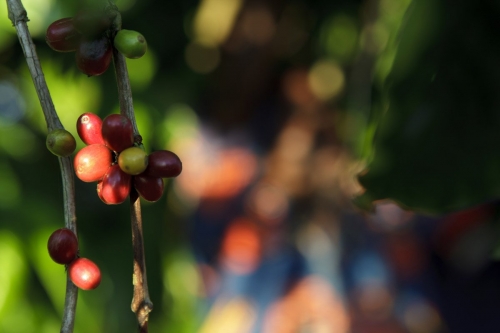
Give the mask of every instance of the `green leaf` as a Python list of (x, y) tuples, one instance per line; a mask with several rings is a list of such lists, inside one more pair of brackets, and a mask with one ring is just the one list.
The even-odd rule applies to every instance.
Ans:
[(427, 213), (438, 214), (462, 209), (497, 198), (500, 194), (500, 25), (500, 7), (493, 2), (485, 0), (474, 2), (467, 1), (421, 0), (412, 2), (400, 32), (396, 56), (390, 73), (377, 93), (372, 112), (380, 121), (374, 141), (374, 154), (366, 169), (359, 177), (360, 184), (367, 190), (354, 201), (364, 208), (369, 208), (374, 200), (390, 199), (409, 209)]

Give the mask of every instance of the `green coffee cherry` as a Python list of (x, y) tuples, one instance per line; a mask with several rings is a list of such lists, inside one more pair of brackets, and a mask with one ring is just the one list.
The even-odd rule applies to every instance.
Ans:
[(64, 157), (71, 155), (74, 151), (76, 147), (76, 143), (75, 139), (71, 133), (63, 129), (57, 129), (50, 132), (47, 136), (46, 141), (46, 145), (48, 149), (52, 153), (57, 156)]
[(116, 35), (114, 39), (114, 47), (121, 53), (126, 57), (132, 59), (136, 59), (142, 57), (145, 53), (147, 49), (147, 44), (146, 40), (143, 35), (136, 31), (131, 30), (121, 29)]

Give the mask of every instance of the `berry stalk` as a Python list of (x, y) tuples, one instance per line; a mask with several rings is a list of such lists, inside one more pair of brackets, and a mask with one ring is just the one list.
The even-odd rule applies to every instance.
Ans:
[[(55, 109), (40, 63), (36, 50), (27, 25), (29, 19), (21, 0), (7, 0), (8, 16), (16, 30), (39, 100), (41, 105), (49, 133), (54, 130), (59, 129), (64, 129)], [(58, 157), (61, 171), (63, 191), (64, 213), (65, 227), (71, 230), (77, 235), (77, 231), (75, 201), (74, 174), (70, 157)], [(73, 332), (78, 294), (78, 289), (67, 276), (65, 303), (60, 333), (71, 333)]]
[[(134, 288), (131, 306), (132, 311), (136, 314), (139, 326), (139, 333), (148, 333), (148, 324), (149, 314), (153, 308), (153, 304), (150, 298), (148, 289), (144, 246), (141, 208), (139, 196), (133, 185), (130, 192), (130, 206), (132, 235), (133, 255), (133, 284)], [(113, 47), (113, 60), (117, 84), (120, 110), (120, 113), (128, 118), (132, 124), (135, 143), (141, 145), (142, 141), (135, 118), (132, 94), (125, 56)], [(116, 29), (120, 29), (119, 25), (115, 25)], [(119, 13), (116, 19), (120, 19)]]

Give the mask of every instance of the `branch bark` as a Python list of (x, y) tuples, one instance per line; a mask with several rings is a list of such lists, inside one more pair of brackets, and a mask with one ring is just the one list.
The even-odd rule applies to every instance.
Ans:
[[(153, 310), (153, 305), (149, 295), (147, 280), (142, 221), (140, 199), (136, 190), (132, 187), (130, 194), (130, 207), (133, 251), (133, 284), (134, 288), (131, 306), (132, 311), (136, 314), (139, 326), (139, 333), (148, 333), (148, 325), (149, 313)], [(132, 94), (125, 57), (113, 47), (113, 55), (118, 91), (120, 110), (121, 114), (125, 116), (131, 120), (134, 131), (135, 142), (142, 145), (142, 139), (139, 133), (135, 118)]]
[[(29, 19), (21, 0), (7, 0), (8, 16), (16, 30), (38, 97), (40, 102), (47, 126), (48, 132), (57, 129), (62, 129), (64, 128), (57, 114), (42, 70), (38, 56), (27, 25)], [(58, 157), (61, 171), (63, 192), (64, 212), (65, 227), (71, 229), (77, 236), (76, 210), (75, 201), (74, 176), (73, 168), (70, 157)], [(78, 289), (71, 281), (68, 274), (67, 281), (65, 303), (60, 333), (71, 333), (73, 332), (78, 293)]]

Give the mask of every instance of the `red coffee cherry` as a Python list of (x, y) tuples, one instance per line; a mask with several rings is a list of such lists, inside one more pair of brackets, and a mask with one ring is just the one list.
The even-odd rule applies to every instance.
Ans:
[(105, 35), (103, 35), (93, 39), (82, 38), (76, 50), (76, 60), (77, 66), (80, 70), (80, 71), (89, 76), (97, 76), (104, 73), (110, 65), (112, 57), (112, 47), (108, 39)]
[(131, 180), (131, 176), (120, 169), (119, 165), (115, 164), (109, 168), (107, 172), (97, 186), (97, 190), (99, 198), (105, 203), (110, 205), (115, 204), (119, 204), (125, 201), (128, 196), (130, 192)]
[(132, 147), (134, 140), (133, 133), (133, 129), (131, 121), (126, 117), (120, 114), (112, 114), (104, 118), (102, 126), (102, 135), (106, 145), (112, 150), (116, 152), (120, 152), (127, 148)]
[(151, 177), (140, 175), (133, 177), (134, 185), (135, 188), (141, 197), (147, 201), (154, 202), (158, 201), (161, 197), (163, 193), (164, 189), (164, 183), (162, 178)]
[(81, 37), (80, 33), (76, 30), (73, 23), (73, 19), (71, 17), (67, 18), (63, 18), (53, 22), (47, 29), (45, 38), (48, 45), (54, 50), (60, 52), (70, 52), (75, 51), (78, 46)]
[(59, 264), (68, 264), (72, 262), (76, 257), (78, 252), (78, 241), (76, 235), (69, 229), (65, 228), (61, 228), (53, 232), (49, 238), (47, 246), (49, 254), (53, 261)]
[(148, 165), (142, 175), (152, 177), (169, 178), (178, 176), (182, 170), (182, 163), (179, 158), (176, 154), (170, 151), (166, 150), (161, 150), (150, 153), (148, 159)]
[(87, 112), (89, 113), (84, 113), (78, 118), (77, 123), (77, 132), (79, 136), (84, 143), (88, 145), (95, 144), (105, 144), (102, 135), (101, 131), (102, 127), (102, 119), (97, 115), (93, 113)]
[(102, 179), (112, 164), (112, 152), (105, 145), (97, 144), (92, 144), (81, 149), (74, 157), (74, 168), (76, 176), (81, 180), (85, 182), (93, 182)]
[(68, 268), (68, 273), (71, 280), (77, 287), (83, 290), (90, 290), (94, 289), (98, 287), (101, 281), (101, 273), (97, 265), (92, 261), (86, 258), (78, 258), (71, 262)]

